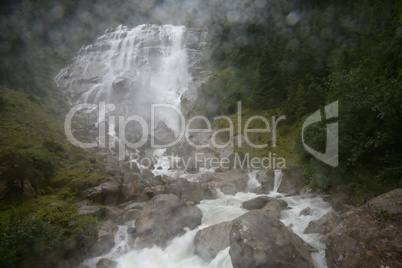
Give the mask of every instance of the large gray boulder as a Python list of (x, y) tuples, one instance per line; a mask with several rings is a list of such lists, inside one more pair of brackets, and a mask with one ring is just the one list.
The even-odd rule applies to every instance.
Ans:
[(249, 210), (263, 210), (269, 213), (279, 219), (281, 215), (281, 211), (287, 208), (288, 205), (286, 201), (266, 196), (262, 196), (246, 201), (242, 203), (242, 207)]
[(165, 246), (167, 241), (172, 238), (183, 233), (184, 233), (184, 228), (188, 228), (193, 229), (201, 224), (202, 214), (201, 210), (195, 206), (190, 206), (173, 194), (162, 194), (154, 197), (146, 204), (142, 210), (136, 223), (136, 233), (140, 243), (143, 246), (150, 246), (154, 244), (160, 246)]
[(165, 124), (166, 123), (160, 120), (157, 125), (154, 131), (155, 143), (155, 144), (160, 146), (165, 145), (167, 145), (175, 141), (176, 138), (175, 135), (174, 131)]
[(223, 250), (229, 246), (229, 234), (232, 227), (233, 221), (223, 222), (219, 224), (210, 226), (199, 231), (197, 233), (194, 240), (195, 252), (196, 254), (206, 261), (209, 261), (216, 257), (219, 251)]
[(230, 232), (230, 249), (229, 251), (234, 268), (253, 267), (292, 267), (296, 268), (313, 267), (311, 256), (301, 239), (296, 235), (274, 216), (264, 211), (251, 211), (234, 220), (232, 228)]
[(214, 199), (217, 195), (217, 191), (213, 188), (207, 185), (206, 183), (192, 182), (182, 178), (180, 178), (171, 181), (168, 188), (170, 193), (177, 195), (180, 198), (185, 201), (191, 201), (198, 204), (201, 200), (208, 199)]
[(122, 202), (137, 201), (135, 202), (147, 201), (151, 199), (151, 195), (149, 187), (144, 182), (143, 176), (139, 174), (133, 173), (127, 173), (125, 174), (124, 175), (124, 179), (123, 183), (120, 188), (120, 201)]
[(402, 224), (402, 207), (401, 203), (402, 197), (402, 189), (396, 189), (392, 191), (381, 195), (373, 199), (361, 206), (350, 210), (343, 215), (338, 225), (328, 234), (324, 236), (322, 240), (327, 246), (326, 254), (328, 267), (340, 267), (344, 268), (361, 267), (402, 267)]
[(242, 205), (243, 208), (250, 210), (256, 210), (264, 208), (267, 204), (272, 203), (278, 203), (281, 208), (285, 209), (287, 208), (287, 204), (286, 201), (282, 200), (281, 200), (267, 196), (260, 196), (243, 202)]

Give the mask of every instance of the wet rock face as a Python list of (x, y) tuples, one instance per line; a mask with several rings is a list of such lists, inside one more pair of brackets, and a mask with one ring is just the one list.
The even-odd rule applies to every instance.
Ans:
[(308, 234), (315, 233), (326, 234), (332, 230), (336, 225), (338, 221), (339, 215), (335, 212), (330, 212), (319, 219), (314, 221), (311, 221), (304, 231), (304, 233)]
[(219, 224), (207, 227), (197, 232), (194, 240), (195, 252), (196, 254), (206, 261), (209, 261), (216, 257), (219, 251), (223, 250), (229, 246), (229, 234), (234, 222), (230, 221), (228, 222), (223, 222)]
[(323, 241), (327, 246), (326, 254), (328, 267), (340, 267), (344, 268), (361, 267), (402, 267), (402, 239), (401, 235), (402, 229), (401, 225), (402, 219), (402, 189), (397, 189), (376, 197), (360, 207), (351, 209), (343, 215), (340, 222), (330, 233), (323, 237)]
[(184, 232), (184, 228), (187, 227), (193, 229), (201, 224), (202, 214), (201, 210), (195, 206), (190, 206), (173, 194), (162, 194), (156, 196), (147, 203), (142, 210), (136, 223), (136, 232), (140, 240), (140, 244), (144, 246), (150, 246), (154, 244), (160, 246), (165, 246), (168, 240)]
[(311, 256), (307, 249), (304, 245), (303, 241), (275, 217), (264, 211), (251, 211), (238, 218), (233, 221), (233, 226), (230, 232), (230, 249), (229, 251), (234, 268), (247, 267), (293, 267), (298, 268), (309, 267), (313, 267)]

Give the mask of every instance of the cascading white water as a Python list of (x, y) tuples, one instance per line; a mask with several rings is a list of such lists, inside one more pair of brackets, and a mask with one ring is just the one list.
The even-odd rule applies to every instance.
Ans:
[[(162, 25), (141, 25), (131, 29), (124, 26), (120, 26), (98, 38), (94, 44), (81, 48), (73, 64), (60, 72), (55, 79), (56, 82), (69, 97), (72, 103), (97, 103), (101, 101), (115, 104), (116, 108), (115, 113), (126, 116), (134, 114), (142, 116), (149, 121), (151, 117), (151, 104), (169, 104), (180, 107), (180, 97), (187, 89), (192, 77), (189, 73), (188, 60), (186, 48), (185, 35), (186, 28), (182, 26)], [(168, 108), (159, 108), (156, 112), (155, 127), (160, 119), (177, 134), (179, 123), (178, 113)]]
[(258, 181), (256, 177), (257, 177), (258, 170), (254, 170), (256, 171), (253, 171), (248, 174), (249, 178), (247, 185), (248, 190), (251, 191), (258, 188), (259, 187), (261, 187), (261, 183)]
[(281, 170), (280, 171), (279, 169), (274, 171), (274, 183), (273, 192), (276, 193), (277, 193), (282, 181), (283, 174)]
[[(166, 267), (179, 268), (195, 267), (198, 268), (233, 268), (229, 253), (229, 248), (222, 250), (212, 261), (208, 263), (204, 261), (194, 253), (194, 246), (193, 241), (197, 231), (206, 227), (226, 221), (232, 220), (242, 215), (248, 211), (240, 207), (243, 202), (259, 196), (269, 196), (278, 198), (278, 193), (273, 193), (262, 195), (258, 195), (254, 193), (244, 193), (240, 192), (235, 195), (226, 195), (218, 190), (218, 198), (211, 200), (202, 200), (198, 206), (201, 210), (203, 214), (202, 223), (199, 227), (193, 230), (187, 230), (185, 234), (172, 240), (165, 249), (155, 246), (151, 248), (143, 249), (129, 248), (127, 238), (122, 238), (128, 226), (121, 226), (116, 236), (116, 245), (108, 254), (84, 261), (80, 267), (95, 267), (100, 258), (105, 257), (118, 262), (118, 268), (129, 268), (133, 267), (146, 268), (162, 268)], [(289, 209), (282, 211), (280, 220), (307, 243), (317, 250), (312, 256), (315, 268), (326, 268), (325, 257), (325, 245), (319, 242), (321, 235), (317, 234), (303, 234), (304, 230), (312, 220), (316, 220), (332, 210), (329, 204), (323, 201), (322, 198), (314, 196), (297, 196), (285, 197), (280, 193), (279, 198), (284, 200), (289, 204)], [(310, 207), (310, 215), (300, 215), (300, 211)], [(133, 226), (133, 222), (126, 224)], [(251, 172), (248, 174), (253, 174), (256, 172)], [(175, 173), (172, 169), (171, 174)]]

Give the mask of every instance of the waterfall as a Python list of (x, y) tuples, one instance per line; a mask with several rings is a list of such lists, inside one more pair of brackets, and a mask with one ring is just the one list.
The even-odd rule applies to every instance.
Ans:
[[(189, 72), (189, 62), (186, 44), (186, 28), (182, 26), (162, 25), (141, 25), (131, 29), (124, 26), (119, 26), (114, 30), (107, 32), (96, 40), (94, 44), (81, 48), (72, 65), (60, 71), (55, 80), (58, 85), (67, 96), (72, 104), (85, 103), (97, 103), (102, 101), (116, 105), (115, 114), (127, 116), (134, 114), (141, 116), (148, 121), (151, 117), (151, 104), (169, 104), (179, 107), (181, 95), (186, 91), (192, 78)], [(158, 108), (155, 115), (155, 126), (160, 119), (177, 134), (180, 120), (178, 113), (168, 108)]]
[(249, 179), (247, 185), (248, 190), (251, 191), (258, 188), (259, 187), (261, 187), (261, 183), (256, 179), (258, 171), (257, 169), (256, 171), (252, 171), (248, 173)]
[[(98, 38), (95, 43), (81, 49), (72, 65), (60, 71), (55, 80), (72, 104), (104, 102), (115, 105), (114, 115), (128, 116), (134, 114), (142, 116), (149, 121), (151, 114), (150, 110), (151, 104), (169, 104), (180, 106), (181, 95), (191, 87), (192, 77), (196, 72), (200, 73), (199, 57), (202, 52), (202, 31), (189, 30), (182, 26), (162, 25), (141, 25), (131, 29), (120, 26)], [(101, 256), (85, 260), (79, 267), (96, 267), (100, 258), (105, 257), (117, 262), (119, 267), (170, 267), (233, 268), (228, 248), (220, 251), (214, 259), (208, 263), (195, 254), (193, 241), (197, 231), (208, 226), (235, 219), (248, 211), (240, 207), (244, 201), (260, 196), (279, 197), (290, 203), (290, 208), (283, 213), (280, 220), (304, 240), (319, 251), (314, 257), (317, 267), (325, 268), (325, 245), (321, 244), (319, 234), (304, 234), (303, 231), (310, 221), (320, 218), (331, 209), (321, 198), (287, 197), (277, 194), (283, 175), (281, 170), (275, 170), (275, 179), (273, 192), (263, 195), (249, 192), (245, 193), (240, 192), (235, 195), (225, 195), (218, 189), (218, 198), (211, 200), (203, 200), (197, 205), (203, 212), (202, 224), (193, 230), (187, 230), (183, 235), (176, 237), (164, 248), (154, 246), (150, 248), (137, 248), (127, 233), (127, 228), (136, 226), (134, 220), (119, 227), (115, 237), (115, 247)], [(167, 175), (175, 178), (182, 177), (194, 182), (202, 173), (214, 171), (202, 169), (196, 174), (185, 174), (168, 166), (163, 166), (163, 157), (167, 157), (165, 149), (154, 150), (153, 155), (157, 160), (153, 171), (153, 175)], [(164, 121), (167, 126), (177, 132), (179, 114), (165, 110), (156, 114), (156, 119)], [(261, 183), (256, 179), (257, 171), (251, 171), (247, 185), (249, 191), (260, 187)], [(108, 135), (116, 137), (114, 121), (109, 123)], [(312, 210), (311, 216), (300, 216), (300, 211), (308, 207)], [(197, 76), (198, 81), (202, 81), (202, 75)], [(141, 169), (141, 163), (133, 161)]]
[(278, 169), (274, 171), (274, 183), (273, 192), (278, 192), (279, 187), (280, 187), (283, 175), (282, 171)]

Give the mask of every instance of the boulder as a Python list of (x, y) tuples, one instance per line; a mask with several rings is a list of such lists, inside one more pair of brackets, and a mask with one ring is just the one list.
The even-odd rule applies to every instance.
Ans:
[(117, 218), (122, 212), (123, 211), (119, 208), (115, 206), (106, 206), (104, 210), (104, 214), (103, 216), (107, 219), (111, 219), (113, 220)]
[(204, 183), (195, 182), (191, 182), (187, 180), (182, 178), (178, 178), (178, 179), (171, 181), (168, 188), (169, 193), (176, 195), (180, 198), (185, 201), (193, 201), (194, 203), (198, 203), (202, 200), (207, 199), (214, 199), (217, 195), (217, 191)]
[(86, 190), (82, 193), (82, 197), (93, 201), (105, 204), (115, 204), (119, 201), (120, 189), (120, 182), (118, 179), (114, 178), (108, 178), (98, 186), (90, 188)]
[(115, 79), (112, 83), (112, 88), (115, 92), (120, 93), (125, 93), (129, 91), (130, 90), (131, 80), (131, 79), (127, 77), (120, 76), (116, 78)]
[(154, 131), (155, 144), (160, 146), (163, 145), (167, 145), (175, 141), (176, 139), (176, 137), (174, 131), (167, 126), (164, 122), (160, 120)]
[(78, 215), (86, 215), (91, 214), (96, 216), (100, 216), (102, 213), (101, 208), (97, 206), (92, 206), (88, 205), (88, 201), (82, 201), (75, 204), (77, 208), (78, 212)]
[(159, 246), (165, 246), (167, 241), (172, 238), (183, 233), (185, 227), (193, 229), (201, 224), (202, 214), (201, 210), (195, 206), (190, 206), (173, 194), (161, 194), (163, 195), (158, 195), (151, 199), (143, 208), (136, 223), (136, 231), (141, 245), (148, 246), (155, 244)]
[(97, 268), (116, 268), (118, 265), (119, 264), (115, 261), (111, 260), (107, 258), (102, 258), (97, 262), (96, 267)]
[(198, 172), (201, 165), (201, 163), (196, 161), (199, 159), (194, 153), (189, 156), (186, 156), (182, 158), (182, 163), (181, 163), (186, 172), (193, 174), (197, 173)]
[(304, 233), (308, 234), (315, 233), (326, 234), (332, 230), (335, 227), (339, 217), (337, 213), (333, 211), (326, 214), (319, 219), (310, 222), (304, 231)]
[(144, 206), (147, 203), (145, 202), (133, 202), (129, 203), (123, 204), (124, 206), (124, 210), (137, 209), (141, 210)]
[(94, 246), (92, 250), (94, 255), (101, 255), (107, 253), (110, 249), (114, 247), (115, 243), (114, 236), (115, 238), (115, 233), (118, 229), (118, 227), (113, 221), (109, 220), (105, 222), (101, 228), (98, 233), (98, 241)]
[(383, 266), (396, 267), (402, 267), (402, 224), (402, 207), (401, 203), (402, 197), (402, 189), (396, 189), (392, 191), (378, 196), (359, 207), (351, 209), (342, 216), (339, 223), (331, 232), (324, 236), (322, 240), (327, 246), (326, 254), (328, 267), (340, 267), (344, 268), (359, 267), (379, 267)]
[(111, 176), (114, 176), (121, 175), (123, 171), (123, 167), (118, 158), (113, 155), (107, 155), (106, 158), (106, 163), (104, 164), (105, 168), (105, 172)]
[(217, 179), (214, 174), (215, 173), (207, 172), (203, 174), (202, 174), (199, 179), (199, 182), (204, 183), (213, 182), (211, 181), (216, 181)]
[(227, 222), (223, 222), (219, 224), (210, 226), (199, 231), (197, 233), (194, 239), (195, 253), (199, 256), (204, 260), (209, 261), (215, 258), (219, 251), (223, 250), (229, 246), (229, 234), (232, 227), (232, 221)]
[(312, 208), (308, 207), (304, 209), (300, 212), (300, 214), (298, 215), (303, 216), (301, 215), (306, 216), (307, 216), (311, 214), (311, 209)]
[(147, 186), (142, 178), (140, 174), (129, 173), (131, 174), (127, 175), (125, 173), (124, 180), (124, 181), (120, 188), (120, 201), (123, 202), (135, 201), (136, 202), (147, 201), (152, 198), (151, 197), (149, 191), (146, 191)]
[(245, 201), (242, 203), (242, 207), (245, 209), (252, 210), (256, 210), (264, 208), (268, 203), (273, 203), (271, 202), (278, 203), (278, 204), (282, 209), (286, 209), (287, 208), (287, 204), (285, 201), (270, 197), (266, 196), (260, 196), (253, 199)]
[[(267, 212), (279, 219), (280, 219), (281, 215), (281, 211), (285, 209), (284, 207), (285, 206), (280, 203), (282, 202), (269, 202), (268, 204), (261, 209), (262, 210)], [(284, 201), (283, 201), (283, 202), (287, 203)], [(282, 201), (281, 199), (280, 201)]]
[(232, 169), (234, 170), (229, 170), (213, 174), (215, 175), (216, 180), (211, 180), (208, 184), (213, 187), (215, 188), (219, 188), (223, 193), (233, 195), (241, 191), (246, 191), (249, 178), (247, 173), (241, 170), (237, 169)]
[(234, 220), (232, 228), (229, 235), (230, 243), (230, 249), (229, 251), (234, 268), (241, 267), (293, 267), (297, 268), (306, 267), (313, 267), (311, 256), (301, 239), (275, 217), (264, 211), (251, 211)]
[(242, 207), (249, 210), (258, 210), (260, 209), (268, 212), (278, 218), (280, 218), (281, 212), (283, 210), (287, 208), (287, 204), (286, 201), (266, 196), (262, 196), (246, 201), (242, 203)]
[(140, 211), (141, 210), (133, 208), (135, 209), (131, 209), (125, 210), (117, 220), (117, 224), (122, 225), (129, 221), (133, 221), (137, 220), (140, 214)]

